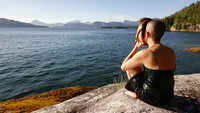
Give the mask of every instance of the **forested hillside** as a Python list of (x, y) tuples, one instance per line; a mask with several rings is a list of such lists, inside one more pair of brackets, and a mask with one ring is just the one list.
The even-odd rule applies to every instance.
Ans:
[(194, 31), (199, 32), (200, 30), (200, 1), (195, 2), (197, 3), (192, 3), (190, 6), (186, 7), (185, 7), (181, 10), (175, 13), (170, 16), (166, 17), (160, 20), (163, 21), (166, 25), (166, 30), (177, 31), (191, 31), (196, 32)]

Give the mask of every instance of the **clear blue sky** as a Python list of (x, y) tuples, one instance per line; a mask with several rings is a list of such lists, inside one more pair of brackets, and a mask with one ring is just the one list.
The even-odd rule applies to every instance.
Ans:
[(84, 22), (88, 21), (92, 22), (97, 21), (106, 21), (104, 22), (115, 21), (134, 20), (138, 20), (142, 17), (161, 18), (168, 16), (172, 14), (177, 11), (181, 10), (184, 6), (188, 6), (192, 3), (199, 0), (0, 0), (0, 18), (5, 18), (17, 20), (24, 22), (30, 22), (33, 20), (38, 20), (49, 23), (60, 22), (64, 23), (69, 21), (78, 20)]

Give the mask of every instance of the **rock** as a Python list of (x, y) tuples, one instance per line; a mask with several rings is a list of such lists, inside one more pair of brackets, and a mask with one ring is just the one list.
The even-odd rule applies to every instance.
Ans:
[(93, 90), (97, 88), (95, 87), (91, 87), (77, 86), (75, 87), (69, 87), (56, 90), (55, 90), (48, 92), (44, 93), (26, 97), (17, 99), (12, 99), (2, 102), (0, 102), (0, 113), (11, 112), (11, 111), (15, 113), (28, 112), (34, 111), (42, 108), (54, 105), (62, 102), (72, 98), (76, 96), (80, 95)]
[(175, 97), (168, 103), (166, 105), (160, 106), (155, 107), (145, 103), (138, 99), (134, 99), (124, 94), (124, 92), (127, 90), (123, 88), (120, 88), (122, 84), (113, 84), (101, 87), (97, 89), (82, 95), (66, 101), (62, 103), (35, 111), (32, 113), (66, 113), (70, 112), (85, 113), (118, 113), (123, 113), (121, 112), (130, 113), (139, 113), (143, 112), (148, 113), (167, 113), (172, 112), (170, 113), (178, 112), (185, 113), (189, 112), (198, 113), (200, 112), (200, 106), (195, 104), (200, 97), (200, 74), (192, 74), (190, 75), (176, 75), (175, 78), (175, 88), (174, 86)]
[(119, 89), (119, 84), (113, 84), (105, 86), (99, 88), (96, 90), (94, 90), (82, 95), (83, 96), (78, 96), (69, 100), (56, 105), (41, 109), (33, 112), (34, 113), (61, 113), (76, 112), (80, 112), (87, 108), (92, 106), (100, 100), (106, 97), (107, 97), (115, 92)]
[(183, 50), (187, 51), (196, 52), (200, 52), (200, 47), (194, 47), (196, 48), (186, 49)]
[[(184, 32), (200, 32), (200, 24), (193, 25), (190, 23), (175, 23), (170, 27), (169, 31), (173, 31)], [(177, 28), (178, 25), (183, 26), (184, 25), (185, 25), (185, 29), (184, 30), (182, 26), (180, 29)]]

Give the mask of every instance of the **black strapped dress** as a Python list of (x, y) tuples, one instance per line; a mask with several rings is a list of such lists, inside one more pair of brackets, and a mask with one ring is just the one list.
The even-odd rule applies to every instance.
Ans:
[[(161, 105), (166, 103), (171, 99), (173, 98), (174, 94), (174, 74), (175, 70), (159, 70), (155, 70), (146, 68), (143, 64), (144, 70), (144, 71), (137, 74), (132, 77), (127, 83), (125, 87), (126, 89), (130, 91), (135, 92), (139, 99), (151, 105)], [(151, 51), (153, 54), (156, 62), (158, 66), (159, 68), (159, 66), (154, 53), (155, 52)]]

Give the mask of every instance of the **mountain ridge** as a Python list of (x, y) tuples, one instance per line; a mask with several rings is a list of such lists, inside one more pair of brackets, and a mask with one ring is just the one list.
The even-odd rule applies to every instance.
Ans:
[(10, 27), (8, 28), (12, 27), (19, 28), (17, 27), (22, 28), (49, 28), (46, 26), (41, 26), (35, 25), (28, 23), (17, 21), (9, 19), (4, 18), (0, 18), (0, 27)]
[(42, 22), (38, 20), (32, 20), (34, 21), (30, 22), (31, 24), (38, 25), (46, 26), (51, 27), (61, 26), (65, 24), (63, 23), (58, 23), (60, 22), (54, 23), (48, 23)]
[(120, 26), (137, 26), (139, 22), (140, 21), (134, 21), (126, 20), (123, 22), (119, 22), (115, 21), (107, 22), (97, 21), (93, 22), (93, 23), (88, 21), (86, 22), (81, 22), (80, 20), (76, 20), (65, 23), (59, 23), (59, 25), (56, 23), (49, 24), (47, 23), (36, 20), (33, 21), (29, 23), (32, 23), (30, 24), (39, 25), (44, 25), (50, 27), (68, 28), (98, 28), (105, 27)]
[(51, 28), (71, 28), (75, 29), (79, 28), (84, 29), (92, 29), (111, 28), (136, 28), (138, 26), (139, 22), (140, 21), (135, 21), (125, 20), (122, 22), (113, 21), (109, 22), (98, 21), (92, 22), (94, 23), (88, 21), (84, 22), (79, 21), (81, 20), (76, 20), (64, 23), (58, 23), (60, 22), (54, 23), (47, 23), (37, 20), (33, 20), (32, 22), (28, 23), (18, 21), (4, 18), (0, 18), (0, 27), (33, 27), (46, 28), (50, 27)]

